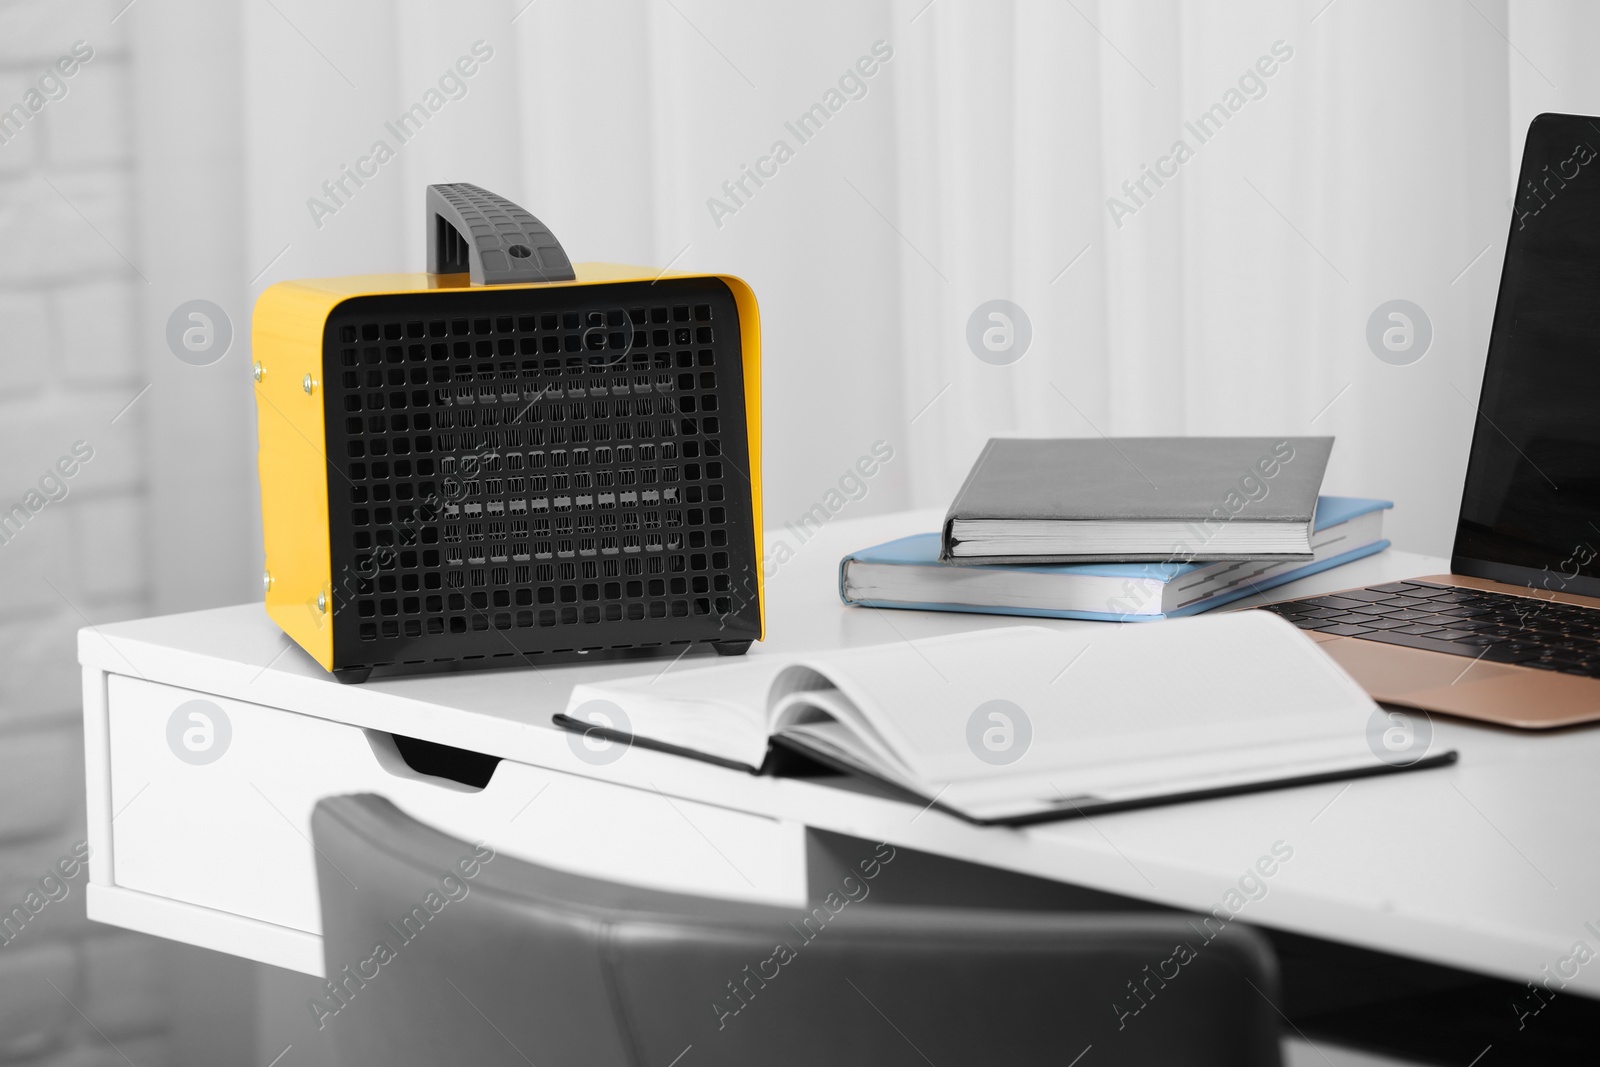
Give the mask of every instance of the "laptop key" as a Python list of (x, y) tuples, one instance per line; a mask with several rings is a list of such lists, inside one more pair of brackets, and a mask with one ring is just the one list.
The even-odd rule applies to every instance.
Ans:
[(1338, 636), (1360, 636), (1370, 633), (1367, 627), (1338, 623), (1314, 626), (1313, 630)]
[(1401, 609), (1388, 613), (1385, 617), (1390, 619), (1414, 622), (1422, 620), (1435, 618), (1437, 613), (1410, 609)]
[(1508, 645), (1489, 646), (1483, 653), (1483, 658), (1489, 661), (1515, 665), (1519, 665), (1538, 658), (1539, 654), (1537, 649), (1527, 648), (1519, 649), (1513, 648)]
[(1339, 598), (1373, 602), (1387, 601), (1393, 596), (1390, 592), (1370, 588), (1366, 589), (1349, 591), (1338, 594)]
[(1337, 596), (1323, 596), (1297, 602), (1309, 608), (1333, 608), (1347, 610), (1361, 606), (1364, 602)]
[(1560, 671), (1577, 666), (1556, 660), (1540, 659), (1532, 659), (1517, 664), (1537, 669), (1553, 671)]
[[(1460, 656), (1472, 657), (1477, 656), (1485, 650), (1454, 642), (1437, 640), (1427, 636), (1404, 633), (1397, 630), (1378, 630), (1361, 636), (1361, 639)], [(1486, 655), (1493, 653), (1492, 648)]]
[(1413, 598), (1426, 599), (1436, 603), (1443, 602), (1454, 602), (1457, 597), (1456, 591), (1445, 588), (1430, 588), (1424, 587), (1410, 589), (1399, 595)]

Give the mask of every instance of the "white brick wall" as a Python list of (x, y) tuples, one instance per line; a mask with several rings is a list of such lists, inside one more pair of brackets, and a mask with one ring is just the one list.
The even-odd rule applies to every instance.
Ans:
[[(135, 320), (133, 303), (136, 287), (142, 284), (136, 279), (110, 279), (63, 287), (51, 293), (51, 310), (59, 329), (54, 351), (67, 380), (75, 387), (102, 388), (115, 384), (135, 383), (138, 376), (136, 353), (126, 341)], [(81, 314), (84, 308), (96, 309), (93, 315)]]
[(48, 381), (51, 362), (47, 354), (55, 350), (50, 308), (43, 291), (0, 292), (0, 365), (6, 369), (8, 388), (16, 398), (34, 394)]
[(69, 829), (67, 822), (80, 808), (76, 789), (82, 750), (74, 731), (60, 729), (52, 724), (43, 728), (7, 732), (0, 747), (0, 841), (45, 835), (58, 837)]
[(134, 935), (112, 933), (89, 940), (84, 947), (84, 999), (80, 1007), (113, 1041), (122, 1036), (141, 1036), (164, 1029), (171, 1021), (174, 1008), (171, 988), (161, 974), (151, 974), (150, 945), (146, 939)]
[(71, 944), (49, 943), (28, 946), (19, 942), (7, 946), (0, 956), (0, 1060), (15, 1060), (50, 1051), (61, 1043), (61, 1037), (71, 1026), (74, 1013), (70, 1001), (78, 998), (78, 955)]
[[(21, 133), (0, 146), (0, 511), (20, 501), (76, 439), (90, 441), (97, 454), (70, 482), (68, 496), (41, 509), (0, 553), (0, 919), (23, 900), (84, 835), (82, 749), (75, 633), (86, 617), (97, 623), (148, 612), (144, 533), (146, 505), (139, 406), (110, 423), (142, 385), (136, 307), (145, 283), (128, 261), (139, 262), (134, 240), (129, 58), (115, 14), (125, 3), (0, 0), (0, 110), (9, 108), (78, 40), (88, 40), (96, 53)], [(162, 942), (89, 923), (83, 915), (85, 874), (78, 875), (62, 900), (51, 902), (0, 945), (0, 1064), (85, 1067), (132, 1063), (153, 1067), (172, 1063), (173, 998), (165, 980), (176, 950)]]

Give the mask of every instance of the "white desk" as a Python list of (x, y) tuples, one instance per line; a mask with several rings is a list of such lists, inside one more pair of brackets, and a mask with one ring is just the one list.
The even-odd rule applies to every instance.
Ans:
[[(1600, 864), (1592, 844), (1600, 834), (1600, 729), (1524, 734), (1435, 719), (1435, 743), (1461, 750), (1455, 767), (1012, 829), (979, 828), (943, 814), (818, 780), (763, 778), (634, 747), (608, 766), (583, 761), (551, 721), (577, 680), (661, 671), (667, 660), (469, 673), (341, 686), (288, 642), (255, 604), (85, 629), (79, 636), (84, 671), (91, 870), (89, 917), (312, 973), (322, 970), (308, 813), (319, 795), (362, 790), (380, 791), (417, 817), (510, 854), (610, 877), (727, 896), (800, 903), (805, 893), (804, 829), (834, 831), (1198, 911), (1208, 910), (1280, 839), (1295, 851), (1240, 919), (1520, 981), (1557, 966), (1579, 940), (1599, 948)], [(770, 638), (750, 655), (784, 655), (1010, 624), (1004, 617), (847, 609), (836, 599), (836, 561), (850, 549), (937, 526), (936, 512), (833, 522), (768, 582)], [(383, 730), (501, 756), (505, 761), (482, 792), (414, 774), (396, 757)], [(168, 749), (165, 724), (179, 704), (203, 695), (225, 711), (233, 730), (228, 749), (215, 763), (191, 767)], [(1286, 597), (1444, 570), (1443, 562), (1390, 551), (1277, 592)], [(1600, 996), (1600, 961), (1581, 968), (1568, 989)]]

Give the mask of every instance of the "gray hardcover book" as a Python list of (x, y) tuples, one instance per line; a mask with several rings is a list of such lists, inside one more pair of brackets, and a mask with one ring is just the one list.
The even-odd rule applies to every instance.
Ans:
[(990, 439), (974, 465), (945, 517), (940, 559), (955, 563), (1179, 562), (1251, 559), (1312, 559), (1311, 534), (1317, 500), (1333, 441), (1332, 437)]

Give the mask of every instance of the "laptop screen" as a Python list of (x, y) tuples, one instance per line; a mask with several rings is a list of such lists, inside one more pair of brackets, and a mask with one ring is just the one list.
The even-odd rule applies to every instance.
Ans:
[(1528, 132), (1488, 353), (1452, 561), (1453, 572), (1584, 595), (1600, 595), (1600, 119), (1544, 113), (1534, 120)]

